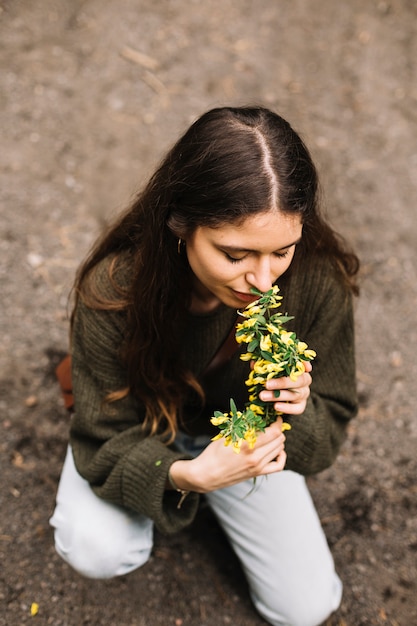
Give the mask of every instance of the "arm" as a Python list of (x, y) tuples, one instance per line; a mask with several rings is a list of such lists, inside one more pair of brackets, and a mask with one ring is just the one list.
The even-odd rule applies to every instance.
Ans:
[(181, 508), (177, 509), (178, 493), (166, 489), (167, 476), (170, 465), (176, 460), (187, 458), (182, 454), (175, 452), (156, 437), (148, 437), (143, 430), (144, 407), (130, 394), (121, 400), (108, 404), (103, 401), (109, 392), (126, 388), (126, 374), (119, 360), (118, 351), (123, 340), (124, 328), (124, 319), (121, 313), (91, 310), (81, 303), (77, 307), (72, 337), (73, 381), (75, 404), (75, 414), (72, 421), (70, 438), (77, 470), (90, 484), (97, 495), (113, 503), (140, 512), (153, 520), (162, 533), (176, 532), (191, 522), (196, 512), (198, 504), (198, 494), (190, 494)]

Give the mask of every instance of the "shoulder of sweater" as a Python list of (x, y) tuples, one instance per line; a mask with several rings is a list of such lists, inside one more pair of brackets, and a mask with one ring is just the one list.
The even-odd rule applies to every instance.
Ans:
[(336, 321), (343, 319), (352, 306), (352, 296), (345, 286), (338, 272), (328, 259), (317, 259), (311, 260), (307, 259), (299, 263), (278, 282), (282, 297), (282, 312), (294, 317), (294, 329), (304, 333), (316, 325), (319, 319), (323, 319)]
[(296, 266), (283, 277), (282, 286), (283, 295), (285, 295), (286, 290), (297, 298), (304, 300), (316, 299), (324, 299), (328, 300), (329, 294), (339, 302), (346, 299), (348, 292), (338, 271), (333, 265), (329, 259), (317, 257), (312, 259), (303, 259), (298, 262)]
[[(115, 267), (111, 276), (111, 267), (115, 260), (115, 255), (110, 255), (99, 262), (85, 279), (84, 288), (76, 305), (72, 337), (73, 343), (77, 336), (94, 334), (98, 341), (116, 333), (116, 336), (121, 336), (124, 332), (126, 320), (126, 314), (124, 309), (120, 309), (113, 305), (123, 298), (128, 287), (130, 273), (126, 261)], [(91, 303), (97, 302), (97, 305)]]
[(112, 253), (97, 263), (85, 280), (85, 287), (91, 292), (97, 294), (104, 299), (115, 300), (120, 299), (121, 295), (127, 291), (131, 284), (134, 272), (134, 266), (131, 251), (125, 251), (119, 254)]

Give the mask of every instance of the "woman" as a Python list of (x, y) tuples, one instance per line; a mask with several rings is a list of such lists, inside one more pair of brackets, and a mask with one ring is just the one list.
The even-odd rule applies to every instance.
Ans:
[[(325, 469), (334, 461), (356, 409), (352, 297), (359, 262), (319, 214), (317, 174), (306, 146), (285, 120), (265, 108), (215, 108), (196, 121), (170, 151), (135, 202), (99, 241), (77, 275), (71, 333), (75, 406), (69, 447), (52, 520), (57, 550), (75, 569), (87, 576), (101, 578), (124, 574), (144, 564), (151, 554), (153, 525), (164, 533), (174, 533), (192, 522), (203, 493), (241, 561), (257, 611), (271, 624), (318, 625), (341, 603), (341, 584), (303, 477)], [(228, 411), (230, 398), (243, 406), (248, 397), (244, 383), (251, 365), (240, 360), (238, 351), (226, 354), (227, 338), (234, 327), (237, 312), (255, 298), (250, 288), (267, 291), (278, 281), (283, 300), (282, 308), (294, 317), (290, 327), (317, 352), (316, 363), (294, 381), (287, 377), (270, 380), (260, 398), (273, 403), (278, 419), (261, 434), (252, 450), (246, 443), (237, 455), (220, 440), (210, 441), (216, 433), (209, 422), (214, 410)], [(281, 412), (293, 428), (283, 436)]]

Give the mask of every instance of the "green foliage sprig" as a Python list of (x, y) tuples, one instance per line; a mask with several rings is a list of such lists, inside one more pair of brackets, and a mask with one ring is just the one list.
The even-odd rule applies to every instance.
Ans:
[[(316, 355), (315, 351), (308, 348), (306, 343), (298, 340), (295, 333), (284, 329), (283, 325), (294, 317), (279, 314), (273, 311), (281, 306), (279, 289), (276, 284), (268, 291), (263, 293), (255, 289), (250, 290), (259, 298), (238, 313), (245, 319), (236, 325), (236, 342), (247, 344), (247, 352), (239, 357), (245, 361), (253, 361), (253, 367), (245, 383), (248, 387), (249, 399), (243, 411), (238, 410), (233, 399), (230, 400), (230, 413), (224, 413), (216, 410), (210, 422), (219, 428), (220, 432), (212, 440), (225, 438), (225, 445), (232, 445), (235, 452), (239, 452), (243, 441), (246, 441), (251, 448), (255, 445), (258, 435), (281, 414), (274, 409), (272, 402), (264, 402), (258, 397), (269, 379), (288, 375), (294, 381), (305, 371), (304, 362), (312, 360)], [(292, 428), (284, 421), (283, 430)], [(279, 398), (279, 390), (274, 393)]]

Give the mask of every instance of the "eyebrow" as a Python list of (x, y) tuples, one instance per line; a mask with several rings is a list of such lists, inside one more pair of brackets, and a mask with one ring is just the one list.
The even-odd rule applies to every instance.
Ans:
[[(222, 246), (218, 246), (223, 250), (229, 252), (242, 252), (246, 253), (251, 252), (259, 252), (256, 250), (252, 249), (233, 246), (228, 246), (224, 245)], [(274, 252), (279, 252), (284, 251), (301, 242), (301, 237), (295, 241), (287, 245), (275, 250)]]

